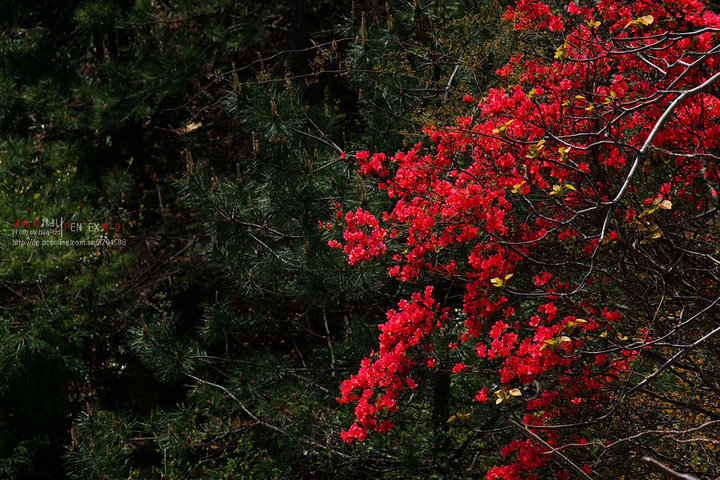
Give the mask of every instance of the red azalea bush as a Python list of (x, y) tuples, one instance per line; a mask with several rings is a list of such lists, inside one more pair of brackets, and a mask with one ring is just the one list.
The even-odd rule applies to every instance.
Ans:
[[(720, 17), (695, 0), (635, 1), (602, 0), (590, 8), (570, 3), (565, 16), (534, 0), (521, 0), (504, 15), (519, 30), (533, 30), (547, 50), (533, 56), (518, 54), (498, 72), (504, 86), (490, 89), (480, 101), (467, 94), (468, 114), (449, 127), (425, 127), (430, 143), (393, 155), (356, 153), (361, 173), (378, 177), (394, 208), (377, 216), (361, 209), (345, 214), (343, 242), (333, 241), (353, 264), (388, 256), (390, 276), (417, 287), (417, 292), (387, 313), (387, 321), (380, 326), (379, 347), (341, 387), (340, 403), (355, 403), (356, 422), (342, 436), (348, 442), (392, 429), (391, 415), (401, 407), (404, 392), (417, 387), (417, 370), (445, 368), (455, 376), (472, 375), (491, 366), (496, 374), (482, 377), (475, 400), (496, 403), (496, 408), (523, 405), (522, 422), (510, 423), (516, 433), (487, 479), (544, 478), (551, 469), (558, 478), (592, 478), (612, 449), (634, 445), (633, 455), (654, 453), (690, 469), (683, 456), (702, 455), (717, 459), (719, 438), (710, 428), (718, 423), (720, 381), (710, 363), (718, 351), (719, 264), (720, 152)], [(448, 365), (434, 342), (459, 321), (462, 325), (449, 351), (472, 344), (475, 359)], [(462, 286), (460, 305), (435, 296), (433, 287), (443, 283)], [(648, 423), (641, 423), (637, 406), (646, 406)], [(694, 399), (700, 391), (704, 397), (702, 408)]]

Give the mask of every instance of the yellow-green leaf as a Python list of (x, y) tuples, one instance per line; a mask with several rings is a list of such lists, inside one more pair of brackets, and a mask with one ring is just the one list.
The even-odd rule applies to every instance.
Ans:
[(616, 92), (614, 91), (610, 91), (610, 93), (608, 97), (603, 102), (603, 104), (607, 105), (611, 103), (617, 96)]
[(544, 148), (545, 143), (546, 143), (544, 139), (542, 139), (535, 145), (531, 145), (529, 148), (529, 153), (524, 157), (529, 158), (535, 158), (539, 157), (540, 153)]
[(653, 16), (651, 15), (644, 15), (646, 16), (639, 17), (627, 23), (624, 28), (626, 28), (630, 26), (631, 25), (651, 25), (655, 20)]
[(512, 119), (500, 126), (494, 129), (492, 133), (500, 135), (505, 135), (506, 131), (509, 126), (513, 121)]
[(560, 154), (560, 158), (559, 161), (565, 161), (568, 157), (569, 152), (572, 150), (572, 147), (565, 147), (561, 146), (560, 148), (559, 146), (558, 153)]
[(563, 194), (564, 190), (567, 190), (576, 191), (576, 188), (570, 184), (566, 184), (562, 186), (558, 185), (553, 185), (552, 190), (549, 194), (550, 195), (559, 195)]
[(511, 192), (512, 190), (512, 193), (518, 194), (520, 193), (523, 186), (523, 185), (527, 182), (523, 181), (522, 182), (513, 186)]

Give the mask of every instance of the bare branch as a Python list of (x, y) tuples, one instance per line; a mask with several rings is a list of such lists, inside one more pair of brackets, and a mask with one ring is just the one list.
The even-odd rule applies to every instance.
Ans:
[(648, 456), (644, 456), (641, 460), (651, 466), (655, 470), (663, 474), (668, 478), (672, 479), (685, 480), (700, 480), (693, 475), (680, 473), (675, 471), (656, 460)]

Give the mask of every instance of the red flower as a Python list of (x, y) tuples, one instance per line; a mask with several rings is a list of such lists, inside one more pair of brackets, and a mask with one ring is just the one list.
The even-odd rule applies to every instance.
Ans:
[(452, 371), (454, 373), (458, 373), (463, 371), (467, 368), (465, 362), (460, 362), (462, 363), (458, 363), (453, 366)]
[(485, 402), (487, 401), (489, 389), (487, 388), (483, 388), (476, 394), (475, 399), (479, 402)]

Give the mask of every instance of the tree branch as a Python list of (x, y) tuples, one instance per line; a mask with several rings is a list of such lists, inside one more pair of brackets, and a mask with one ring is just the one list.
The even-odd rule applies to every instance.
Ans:
[(660, 473), (664, 474), (667, 478), (671, 479), (686, 480), (699, 480), (698, 478), (692, 475), (677, 472), (668, 467), (656, 460), (652, 458), (647, 456), (643, 456), (641, 460), (651, 466), (655, 470)]

